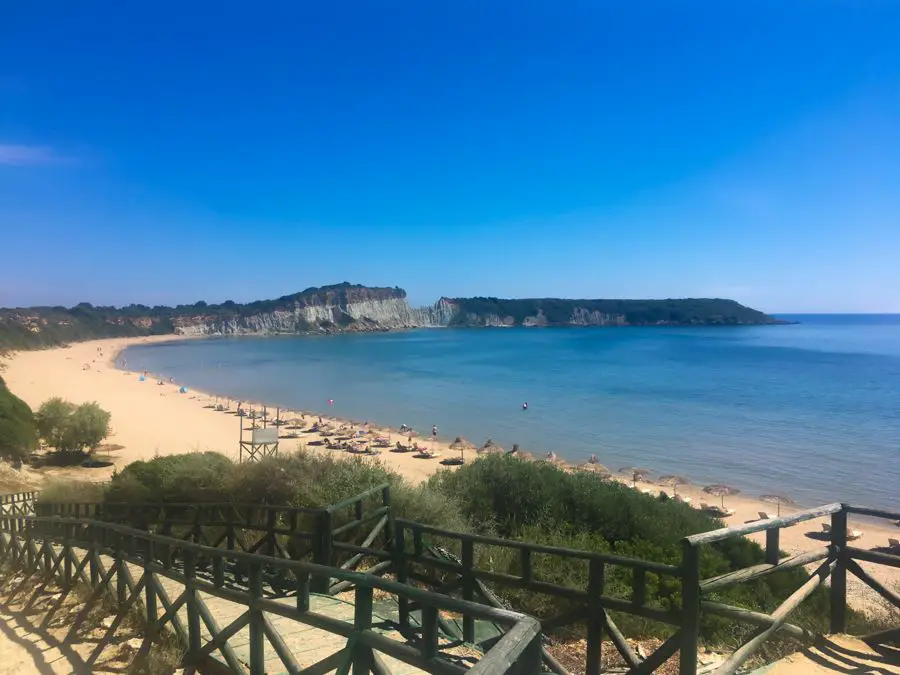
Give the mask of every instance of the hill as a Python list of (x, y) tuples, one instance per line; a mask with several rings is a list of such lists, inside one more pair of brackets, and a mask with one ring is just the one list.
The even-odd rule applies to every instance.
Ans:
[(442, 298), (432, 306), (421, 308), (410, 307), (404, 289), (356, 285), (345, 283), (309, 289), (274, 299), (241, 304), (229, 300), (217, 305), (201, 302), (173, 307), (132, 304), (121, 308), (80, 303), (74, 307), (41, 307), (0, 309), (0, 350), (42, 348), (88, 339), (172, 334), (195, 335), (282, 334), (361, 332), (398, 330), (421, 327), (696, 325), (762, 325), (779, 323), (775, 318), (727, 299), (601, 300), (464, 298)]

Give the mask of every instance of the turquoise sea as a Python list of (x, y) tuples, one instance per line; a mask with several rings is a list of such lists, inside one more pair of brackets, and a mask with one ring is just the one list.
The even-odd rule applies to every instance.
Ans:
[(768, 327), (666, 328), (440, 329), (396, 333), (314, 337), (217, 338), (131, 347), (122, 355), (131, 370), (144, 369), (198, 389), (238, 398), (398, 426), (404, 422), (427, 433), (435, 423), (443, 437), (462, 435), (479, 444), (489, 437), (508, 448), (514, 443), (537, 454), (551, 449), (573, 462), (594, 453), (610, 468), (638, 465), (655, 472), (685, 474), (695, 483), (726, 482), (751, 495), (783, 491), (804, 506), (839, 500), (894, 507), (900, 494), (900, 315), (807, 315), (784, 317), (800, 324)]

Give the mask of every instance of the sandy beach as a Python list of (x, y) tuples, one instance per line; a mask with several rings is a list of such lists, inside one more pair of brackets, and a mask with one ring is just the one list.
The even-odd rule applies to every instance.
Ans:
[[(36, 410), (48, 398), (59, 396), (76, 403), (95, 401), (111, 412), (113, 433), (108, 440), (113, 467), (98, 469), (67, 469), (64, 475), (90, 480), (107, 480), (115, 467), (122, 467), (133, 461), (161, 455), (210, 450), (238, 460), (241, 417), (211, 410), (212, 397), (201, 392), (179, 393), (180, 382), (159, 384), (152, 374), (140, 382), (139, 374), (115, 369), (115, 356), (128, 345), (170, 340), (170, 336), (154, 338), (114, 339), (79, 343), (68, 347), (15, 353), (3, 360), (2, 375), (11, 390)], [(452, 437), (432, 440), (430, 429), (425, 429), (413, 440), (441, 454), (437, 459), (420, 459), (409, 453), (382, 452), (380, 458), (390, 467), (411, 481), (422, 481), (442, 467), (440, 458), (459, 457), (459, 452), (449, 448)], [(821, 533), (825, 518), (781, 530), (781, 548), (788, 553), (795, 553), (822, 545)], [(724, 505), (735, 512), (725, 520), (732, 525), (758, 520), (760, 511), (775, 515), (776, 505), (737, 494), (725, 498)], [(853, 521), (850, 526), (863, 532), (855, 544), (863, 548), (887, 547), (888, 538), (900, 538), (900, 528), (889, 522)], [(690, 498), (692, 505), (721, 503), (721, 499), (704, 493), (698, 486), (684, 485), (677, 488), (678, 495)], [(900, 570), (863, 563), (865, 568), (892, 587), (900, 586)], [(279, 442), (281, 452), (297, 449), (302, 444), (315, 452), (339, 452), (305, 444), (313, 440), (321, 440), (316, 434)], [(851, 586), (859, 606), (867, 605), (869, 593), (851, 579)], [(671, 487), (655, 485), (651, 479), (637, 484), (638, 489), (672, 493)], [(395, 430), (381, 429), (394, 442), (407, 439)], [(793, 506), (781, 506), (782, 515), (797, 511)], [(307, 411), (307, 420), (311, 423), (319, 414)], [(619, 480), (631, 484), (631, 476), (622, 476)], [(762, 544), (762, 535), (752, 535)], [(299, 411), (282, 414), (292, 417)], [(322, 415), (323, 419), (344, 422)]]

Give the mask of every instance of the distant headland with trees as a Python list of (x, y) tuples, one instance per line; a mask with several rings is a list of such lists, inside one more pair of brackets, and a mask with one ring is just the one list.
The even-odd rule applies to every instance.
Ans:
[(703, 298), (648, 300), (624, 299), (503, 299), (490, 297), (442, 298), (432, 306), (416, 308), (409, 305), (404, 289), (355, 285), (346, 282), (330, 286), (316, 287), (274, 299), (243, 303), (228, 301), (218, 304), (198, 303), (173, 307), (132, 304), (124, 307), (96, 306), (84, 302), (68, 309), (60, 306), (0, 309), (0, 350), (45, 348), (88, 339), (158, 335), (209, 335), (373, 332), (428, 327), (506, 327), (615, 326), (703, 326), (772, 325), (784, 322), (729, 299)]

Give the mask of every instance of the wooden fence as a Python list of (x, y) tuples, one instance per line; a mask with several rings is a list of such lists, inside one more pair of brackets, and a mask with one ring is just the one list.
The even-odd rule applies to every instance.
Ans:
[[(325, 509), (296, 509), (251, 505), (91, 505), (38, 506), (60, 516), (93, 517), (133, 524), (143, 516), (152, 535), (216, 551), (218, 556), (237, 556), (229, 574), (236, 582), (258, 574), (273, 594), (293, 591), (298, 581), (284, 564), (315, 563), (318, 574), (310, 573), (309, 586), (313, 592), (332, 595), (357, 590), (361, 581), (391, 572), (403, 588), (427, 589), (458, 602), (459, 623), (437, 612), (417, 595), (396, 593), (399, 630), (408, 632), (433, 620), (442, 633), (461, 643), (477, 643), (489, 653), (511, 634), (505, 629), (489, 639), (476, 638), (476, 623), (487, 620), (482, 610), (487, 607), (506, 612), (497, 596), (499, 589), (517, 589), (556, 600), (564, 609), (539, 621), (548, 633), (573, 628), (587, 637), (584, 671), (589, 675), (601, 672), (601, 644), (608, 639), (634, 675), (654, 672), (677, 654), (681, 674), (696, 675), (701, 628), (705, 617), (721, 617), (757, 628), (755, 634), (716, 671), (718, 675), (732, 675), (776, 633), (805, 641), (815, 636), (789, 621), (791, 615), (826, 579), (830, 581), (831, 632), (846, 632), (846, 572), (854, 574), (891, 604), (900, 608), (900, 597), (871, 576), (859, 564), (860, 560), (900, 568), (900, 555), (851, 547), (847, 540), (847, 516), (852, 514), (900, 521), (898, 513), (836, 503), (786, 516), (694, 535), (681, 541), (682, 556), (676, 565), (455, 532), (392, 517), (389, 487), (382, 486)], [(812, 574), (772, 614), (715, 601), (717, 591), (783, 571), (818, 564)], [(766, 532), (765, 562), (712, 578), (701, 579), (700, 564), (703, 547), (756, 532)], [(820, 547), (797, 555), (782, 556), (779, 547), (780, 529), (825, 516), (831, 516), (829, 540)], [(612, 615), (638, 617), (669, 626), (666, 640), (644, 659), (634, 651)], [(534, 573), (538, 557), (583, 566), (582, 584), (554, 584)], [(680, 606), (664, 607), (649, 600), (648, 582), (674, 584)], [(533, 645), (545, 669), (563, 675), (568, 671), (539, 643)], [(178, 548), (160, 546), (155, 553), (167, 570), (180, 564), (172, 552)], [(610, 578), (623, 569), (631, 587), (624, 592), (611, 592)], [(863, 637), (873, 643), (900, 639), (900, 627)], [(516, 562), (499, 572), (484, 561), (494, 554)], [(192, 565), (211, 566), (216, 579), (215, 555), (207, 561), (200, 553)], [(367, 575), (351, 573), (365, 561)], [(11, 501), (24, 510), (26, 499)], [(15, 533), (15, 519), (6, 521)]]
[(34, 491), (9, 494), (0, 495), (0, 515), (33, 515), (35, 503), (38, 493)]
[[(736, 527), (729, 527), (688, 537), (683, 542), (683, 562), (685, 570), (685, 607), (693, 609), (684, 613), (681, 674), (692, 675), (696, 674), (696, 659), (685, 655), (696, 651), (701, 619), (704, 614), (720, 616), (758, 627), (756, 634), (732, 654), (726, 662), (715, 671), (715, 675), (732, 675), (777, 632), (799, 639), (811, 639), (809, 632), (787, 621), (791, 615), (826, 579), (830, 580), (830, 633), (844, 633), (847, 629), (847, 572), (852, 573), (894, 607), (900, 608), (900, 596), (867, 573), (857, 562), (864, 561), (900, 568), (900, 555), (853, 547), (848, 544), (848, 514), (854, 514), (900, 521), (900, 513), (838, 503), (834, 503), (787, 516), (762, 520)], [(762, 613), (709, 600), (708, 596), (722, 589), (787, 570), (819, 563), (807, 580), (770, 614)], [(700, 580), (699, 575), (700, 550), (704, 546), (756, 532), (766, 532), (765, 562), (712, 578)], [(824, 516), (831, 517), (828, 545), (783, 558), (779, 545), (781, 529)], [(900, 639), (900, 627), (861, 636), (863, 640), (875, 644)]]
[[(166, 628), (177, 634), (185, 648), (184, 666), (199, 666), (216, 651), (233, 672), (264, 675), (267, 648), (273, 650), (288, 674), (322, 675), (336, 668), (338, 675), (390, 674), (384, 654), (426, 672), (453, 675), (467, 671), (487, 674), (536, 675), (540, 670), (540, 625), (535, 619), (521, 614), (464, 601), (377, 577), (315, 564), (208, 546), (101, 521), (66, 518), (0, 515), (0, 561), (25, 572), (24, 586), (33, 573), (56, 579), (63, 590), (59, 605), (79, 581), (93, 589), (69, 629), (73, 636), (101, 597), (109, 593), (117, 601), (116, 617), (87, 663), (92, 665), (131, 609), (138, 607), (147, 621), (142, 651)], [(438, 619), (442, 612), (464, 613), (505, 627), (505, 635), (472, 666), (451, 653), (456, 644), (442, 639)], [(315, 663), (301, 668), (290, 647), (272, 621), (274, 615), (346, 638), (345, 646)], [(422, 607), (422, 626), (401, 630), (402, 639), (395, 639), (373, 627), (373, 596), (376, 591)], [(310, 609), (310, 581), (317, 578), (350, 582), (354, 589), (354, 617), (351, 623)], [(286, 604), (265, 596), (263, 569), (277, 566), (295, 581), (296, 603)], [(247, 608), (226, 626), (221, 628), (200, 592)], [(246, 627), (249, 631), (249, 668), (245, 669), (230, 640)], [(246, 570), (247, 588), (236, 587), (228, 572), (236, 567)], [(177, 583), (180, 592), (173, 598), (164, 588), (164, 579)], [(178, 613), (184, 607), (187, 621)]]

